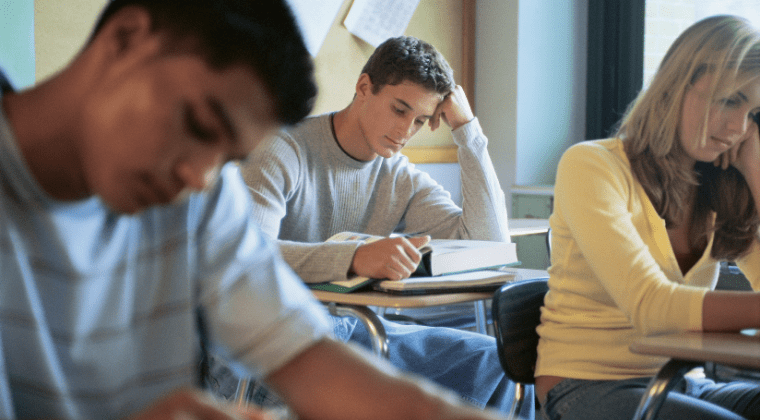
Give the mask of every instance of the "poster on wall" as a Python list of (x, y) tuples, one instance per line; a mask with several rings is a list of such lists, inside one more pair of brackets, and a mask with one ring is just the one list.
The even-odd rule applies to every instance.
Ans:
[(344, 0), (287, 0), (287, 1), (293, 12), (300, 28), (308, 50), (313, 57), (316, 57), (337, 15)]
[(420, 0), (354, 0), (350, 10), (343, 23), (350, 32), (376, 48), (386, 39), (402, 35), (406, 29)]

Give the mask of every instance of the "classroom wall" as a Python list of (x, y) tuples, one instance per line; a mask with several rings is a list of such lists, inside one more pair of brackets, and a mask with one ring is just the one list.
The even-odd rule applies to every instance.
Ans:
[(476, 13), (476, 37), (475, 104), (478, 117), (485, 133), (489, 138), (489, 151), (502, 187), (510, 203), (509, 190), (515, 182), (515, 172), (517, 145), (517, 91), (518, 27), (519, 9), (517, 1), (482, 1), (478, 2)]
[(27, 0), (0, 0), (0, 66), (17, 89), (32, 85), (35, 81), (34, 74), (34, 35), (33, 31), (34, 25), (34, 11), (33, 4)]
[[(57, 71), (73, 57), (87, 38), (98, 13), (107, 1), (103, 0), (34, 0), (34, 27), (36, 51), (36, 79), (40, 80)], [(349, 103), (353, 95), (355, 83), (365, 62), (374, 50), (372, 46), (349, 33), (342, 23), (350, 8), (352, 0), (345, 0), (342, 5), (315, 60), (317, 81), (320, 91), (314, 110), (314, 114), (341, 109)], [(421, 0), (410, 22), (406, 34), (429, 40), (445, 55), (457, 74), (461, 74), (462, 46), (462, 0)], [(442, 131), (433, 133), (427, 127), (414, 138), (411, 147), (444, 147), (453, 145), (450, 135)], [(0, 0), (21, 2), (25, 0)]]
[(37, 81), (48, 77), (59, 70), (72, 59), (85, 43), (101, 9), (106, 4), (106, 0), (34, 0), (35, 15), (34, 20), (36, 75)]
[(585, 138), (585, 120), (587, 0), (576, 0), (572, 2), (559, 2), (551, 0), (481, 1), (477, 3), (476, 104), (480, 120), (490, 140), (489, 149), (502, 186), (506, 193), (514, 185), (548, 185), (554, 183), (557, 162), (567, 147)]
[[(509, 199), (509, 189), (516, 184), (553, 184), (558, 156), (570, 145), (584, 138), (583, 126), (585, 102), (585, 52), (587, 1), (559, 2), (548, 0), (495, 1), (479, 0), (476, 9), (475, 109), (489, 141), (489, 150), (501, 183)], [(36, 47), (36, 79), (41, 79), (60, 69), (80, 48), (105, 0), (34, 0), (34, 36)], [(353, 94), (353, 87), (361, 67), (374, 48), (347, 32), (342, 23), (352, 1), (345, 0), (315, 60), (320, 93), (314, 113), (339, 109), (348, 104)], [(457, 74), (461, 74), (461, 23), (462, 0), (421, 0), (406, 33), (428, 39), (448, 57)], [(459, 169), (456, 163), (418, 165), (453, 192), (455, 200), (459, 202)], [(440, 131), (438, 139), (426, 129), (413, 142), (412, 147), (450, 147), (450, 134)], [(22, 0), (0, 0), (0, 6), (10, 2), (16, 5), (29, 2)], [(20, 26), (31, 25), (18, 18)]]
[(90, 30), (106, 0), (4, 0), (0, 0), (0, 65), (5, 69), (16, 88), (24, 88), (44, 79), (61, 69), (81, 48), (88, 36)]
[(552, 0), (521, 0), (520, 5), (518, 37), (518, 95), (516, 184), (522, 185), (541, 184), (553, 184), (559, 159), (568, 146), (585, 139), (586, 71), (586, 48), (588, 11), (586, 1), (560, 2)]

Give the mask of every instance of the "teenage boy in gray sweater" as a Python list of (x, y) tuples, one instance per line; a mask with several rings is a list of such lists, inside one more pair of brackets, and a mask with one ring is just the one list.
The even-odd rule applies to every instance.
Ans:
[[(453, 238), (510, 241), (505, 199), (487, 151), (487, 141), (461, 87), (454, 83), (453, 72), (444, 58), (430, 44), (412, 37), (400, 37), (387, 40), (373, 53), (360, 74), (352, 102), (342, 110), (313, 117), (262, 142), (243, 165), (242, 172), (254, 198), (254, 216), (266, 234), (277, 239), (284, 258), (306, 283), (339, 280), (355, 275), (402, 280), (412, 273), (422, 257), (416, 249), (431, 238)], [(393, 365), (429, 378), (458, 392), (464, 399), (480, 407), (492, 406), (505, 410), (512, 404), (513, 388), (501, 369), (493, 337), (454, 329), (404, 325), (384, 320)], [(463, 207), (457, 206), (442, 187), (398, 153), (419, 129), (427, 124), (435, 131), (442, 121), (451, 128), (461, 169)], [(336, 336), (370, 346), (368, 332), (353, 318), (334, 318)], [(343, 230), (387, 237), (393, 233), (407, 234), (366, 244), (357, 241), (325, 242), (329, 237)], [(528, 405), (524, 414), (532, 416), (533, 407)]]

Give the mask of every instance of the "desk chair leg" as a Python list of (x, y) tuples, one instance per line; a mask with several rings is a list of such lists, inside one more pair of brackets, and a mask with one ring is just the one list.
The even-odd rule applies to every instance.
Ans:
[(239, 379), (236, 394), (235, 401), (239, 407), (245, 407), (248, 405), (247, 396), (250, 382), (250, 378), (246, 376)]
[(520, 420), (519, 414), (526, 399), (527, 388), (528, 386), (532, 387), (533, 385), (515, 382), (515, 396), (514, 401), (512, 405), (508, 414), (507, 419), (512, 420)]
[(486, 307), (485, 306), (486, 304), (484, 300), (474, 302), (475, 315), (477, 332), (483, 334), (488, 334), (487, 327)]
[(367, 329), (372, 340), (373, 351), (381, 357), (388, 358), (388, 349), (387, 336), (384, 328), (378, 316), (368, 308), (363, 306), (343, 305), (338, 305), (333, 302), (326, 304), (330, 314), (341, 317), (352, 316), (360, 320)]
[(656, 376), (652, 378), (633, 418), (635, 420), (655, 420), (659, 411), (667, 396), (667, 393), (673, 388), (677, 381), (683, 377), (685, 373), (697, 366), (701, 365), (701, 363), (678, 360), (673, 359), (666, 363), (660, 370)]

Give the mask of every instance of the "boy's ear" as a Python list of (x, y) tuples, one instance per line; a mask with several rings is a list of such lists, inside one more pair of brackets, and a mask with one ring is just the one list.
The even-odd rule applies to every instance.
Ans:
[(373, 93), (372, 91), (373, 85), (371, 79), (367, 73), (362, 73), (359, 78), (356, 84), (356, 95), (359, 97), (365, 97)]
[(119, 56), (130, 51), (143, 42), (156, 35), (152, 30), (152, 20), (150, 14), (144, 9), (137, 6), (127, 6), (115, 13), (104, 26), (99, 34), (107, 44), (111, 53)]

